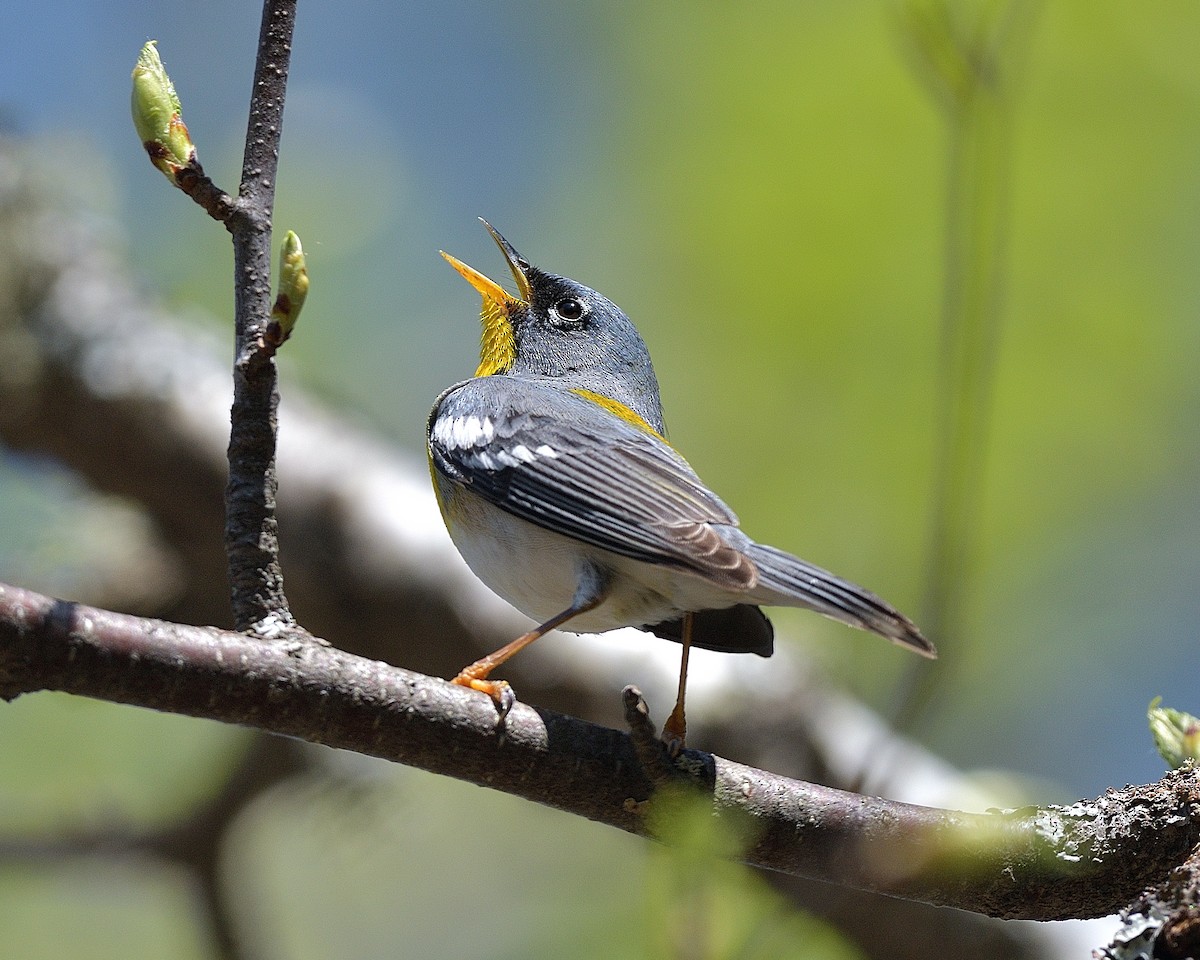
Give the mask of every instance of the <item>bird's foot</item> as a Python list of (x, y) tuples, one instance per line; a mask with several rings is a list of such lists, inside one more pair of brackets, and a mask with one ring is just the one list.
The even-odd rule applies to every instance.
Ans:
[(665, 722), (660, 739), (664, 744), (670, 758), (675, 759), (685, 747), (686, 735), (686, 721), (681, 702), (677, 703)]
[(502, 722), (517, 702), (515, 692), (509, 683), (504, 680), (494, 680), (473, 676), (469, 667), (452, 679), (453, 683), (485, 693), (494, 701), (498, 714), (498, 722)]

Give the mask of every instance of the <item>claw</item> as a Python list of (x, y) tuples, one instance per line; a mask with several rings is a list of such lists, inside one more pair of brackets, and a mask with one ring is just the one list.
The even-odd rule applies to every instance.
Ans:
[(515, 692), (507, 681), (482, 679), (471, 676), (467, 670), (452, 679), (453, 683), (473, 689), (487, 694), (495, 703), (498, 715), (498, 722), (502, 722), (518, 701)]
[(681, 706), (678, 702), (664, 725), (662, 733), (660, 738), (664, 744), (671, 759), (675, 759), (681, 752), (685, 746), (686, 734), (686, 721)]
[(500, 689), (491, 695), (497, 704), (499, 715), (499, 721), (505, 719), (517, 701), (515, 692), (511, 686), (507, 681), (492, 681)]

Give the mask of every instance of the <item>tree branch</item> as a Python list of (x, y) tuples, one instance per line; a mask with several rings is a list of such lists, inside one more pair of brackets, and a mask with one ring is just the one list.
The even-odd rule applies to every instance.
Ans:
[(1097, 960), (1122, 960), (1131, 956), (1145, 956), (1149, 950), (1157, 960), (1186, 960), (1200, 956), (1200, 847), (1197, 847), (1186, 861), (1170, 873), (1165, 881), (1146, 891), (1122, 913), (1123, 924), (1108, 949), (1093, 952)]
[(231, 434), (228, 451), (229, 475), (226, 491), (225, 537), (235, 625), (241, 629), (257, 628), (267, 633), (295, 626), (284, 591), (275, 511), (277, 486), (276, 449), (278, 390), (274, 350), (264, 339), (271, 308), (271, 232), (273, 203), (296, 0), (265, 0), (246, 138), (237, 216), (226, 222), (233, 237), (236, 343)]
[[(651, 835), (645, 810), (655, 791), (629, 735), (519, 703), (500, 731), (491, 700), (463, 688), (299, 638), (268, 642), (236, 633), (138, 618), (47, 598), (25, 590), (0, 586), (0, 695), (8, 699), (32, 690), (49, 689), (235, 723), (411, 765), (530, 799), (643, 836)], [(759, 867), (999, 917), (1041, 919), (1102, 916), (1111, 913), (1188, 856), (1200, 837), (1200, 777), (1194, 769), (1170, 774), (1158, 784), (1111, 792), (1094, 801), (981, 815), (940, 810), (852, 794), (779, 776), (689, 749), (674, 764), (680, 779), (710, 798), (715, 817), (733, 824), (748, 840), (740, 859)]]

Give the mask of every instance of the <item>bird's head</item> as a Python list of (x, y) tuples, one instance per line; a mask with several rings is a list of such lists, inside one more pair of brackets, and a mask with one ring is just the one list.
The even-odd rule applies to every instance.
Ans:
[(482, 330), (480, 362), (475, 375), (530, 375), (565, 379), (571, 388), (598, 394), (630, 407), (661, 433), (662, 419), (657, 382), (646, 345), (627, 315), (608, 298), (578, 282), (541, 271), (520, 255), (499, 232), (482, 220), (505, 257), (517, 288), (517, 295), (509, 294), (501, 285), (443, 251), (442, 256), (480, 293)]

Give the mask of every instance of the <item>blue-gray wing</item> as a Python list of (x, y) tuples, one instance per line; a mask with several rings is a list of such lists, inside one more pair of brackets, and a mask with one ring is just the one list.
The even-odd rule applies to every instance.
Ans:
[(619, 555), (690, 570), (734, 589), (751, 589), (758, 577), (753, 561), (723, 538), (720, 528), (738, 525), (735, 514), (701, 482), (689, 465), (662, 438), (549, 380), (495, 376), (472, 379), (449, 389), (434, 406), (427, 428), (432, 465), (450, 480), (466, 486), (500, 508), (542, 526)]

